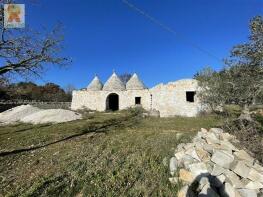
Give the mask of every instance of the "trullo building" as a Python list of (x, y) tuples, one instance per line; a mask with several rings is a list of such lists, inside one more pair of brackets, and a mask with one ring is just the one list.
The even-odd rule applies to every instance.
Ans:
[(137, 105), (142, 107), (146, 110), (158, 110), (161, 117), (166, 117), (178, 115), (192, 117), (197, 115), (202, 109), (201, 105), (196, 95), (198, 88), (197, 80), (191, 79), (184, 79), (173, 82), (169, 82), (168, 84), (159, 84), (152, 88), (148, 89), (140, 79), (137, 74), (134, 74), (126, 84), (122, 82), (115, 72), (113, 73), (103, 86), (98, 76), (95, 76), (86, 89), (78, 90), (73, 91), (73, 95), (71, 107), (74, 110), (85, 108), (92, 110), (102, 111), (113, 110), (120, 110), (135, 106)]

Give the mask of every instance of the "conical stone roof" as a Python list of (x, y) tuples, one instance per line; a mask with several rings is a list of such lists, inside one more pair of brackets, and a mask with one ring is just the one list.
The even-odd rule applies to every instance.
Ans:
[(117, 76), (115, 72), (114, 72), (109, 79), (108, 79), (103, 88), (103, 90), (110, 91), (116, 90), (119, 91), (125, 90), (125, 86), (118, 76)]
[(87, 90), (94, 90), (95, 91), (102, 90), (103, 85), (99, 78), (97, 77), (99, 76), (95, 76), (94, 78), (90, 83), (87, 88)]
[(142, 81), (140, 80), (136, 73), (134, 73), (132, 77), (130, 79), (126, 84), (126, 89), (129, 90), (139, 90), (144, 89), (146, 88)]

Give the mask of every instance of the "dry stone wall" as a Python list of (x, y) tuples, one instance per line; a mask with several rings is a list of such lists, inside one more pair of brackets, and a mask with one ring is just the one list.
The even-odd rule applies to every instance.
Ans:
[(172, 184), (178, 184), (179, 180), (184, 185), (177, 195), (180, 197), (193, 196), (212, 196), (235, 197), (250, 197), (263, 196), (263, 167), (252, 157), (244, 150), (237, 148), (234, 144), (238, 142), (235, 137), (218, 128), (213, 128), (208, 131), (206, 129), (202, 129), (193, 139), (192, 143), (182, 144), (178, 145), (174, 156), (170, 160), (170, 172), (173, 177), (169, 179)]

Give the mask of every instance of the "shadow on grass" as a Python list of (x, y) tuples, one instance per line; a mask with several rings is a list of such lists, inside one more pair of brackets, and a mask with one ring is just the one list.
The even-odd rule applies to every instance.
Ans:
[(96, 125), (102, 123), (100, 122), (95, 122), (88, 124), (90, 125), (85, 125), (80, 128), (81, 132), (66, 137), (49, 143), (37, 146), (30, 147), (13, 150), (12, 151), (0, 152), (0, 157), (21, 153), (35, 150), (40, 149), (45, 147), (75, 138), (84, 135), (92, 133), (105, 133), (111, 128), (122, 128), (127, 127), (133, 125), (136, 120), (136, 116), (132, 115), (128, 116), (126, 116), (122, 118), (115, 118), (104, 121), (102, 125), (98, 126)]
[(35, 126), (35, 125), (28, 127), (16, 130), (12, 132), (10, 132), (0, 133), (0, 136), (12, 133), (18, 133), (31, 130), (32, 129), (37, 129), (47, 127), (52, 126), (52, 124), (41, 124), (43, 125)]

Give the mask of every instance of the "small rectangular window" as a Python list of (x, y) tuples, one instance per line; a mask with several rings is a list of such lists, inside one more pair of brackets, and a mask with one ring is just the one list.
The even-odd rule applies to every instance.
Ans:
[(140, 105), (141, 103), (141, 97), (135, 97), (135, 102), (136, 106), (137, 104)]
[(194, 97), (196, 93), (195, 91), (186, 91), (186, 101), (189, 102), (194, 102)]

